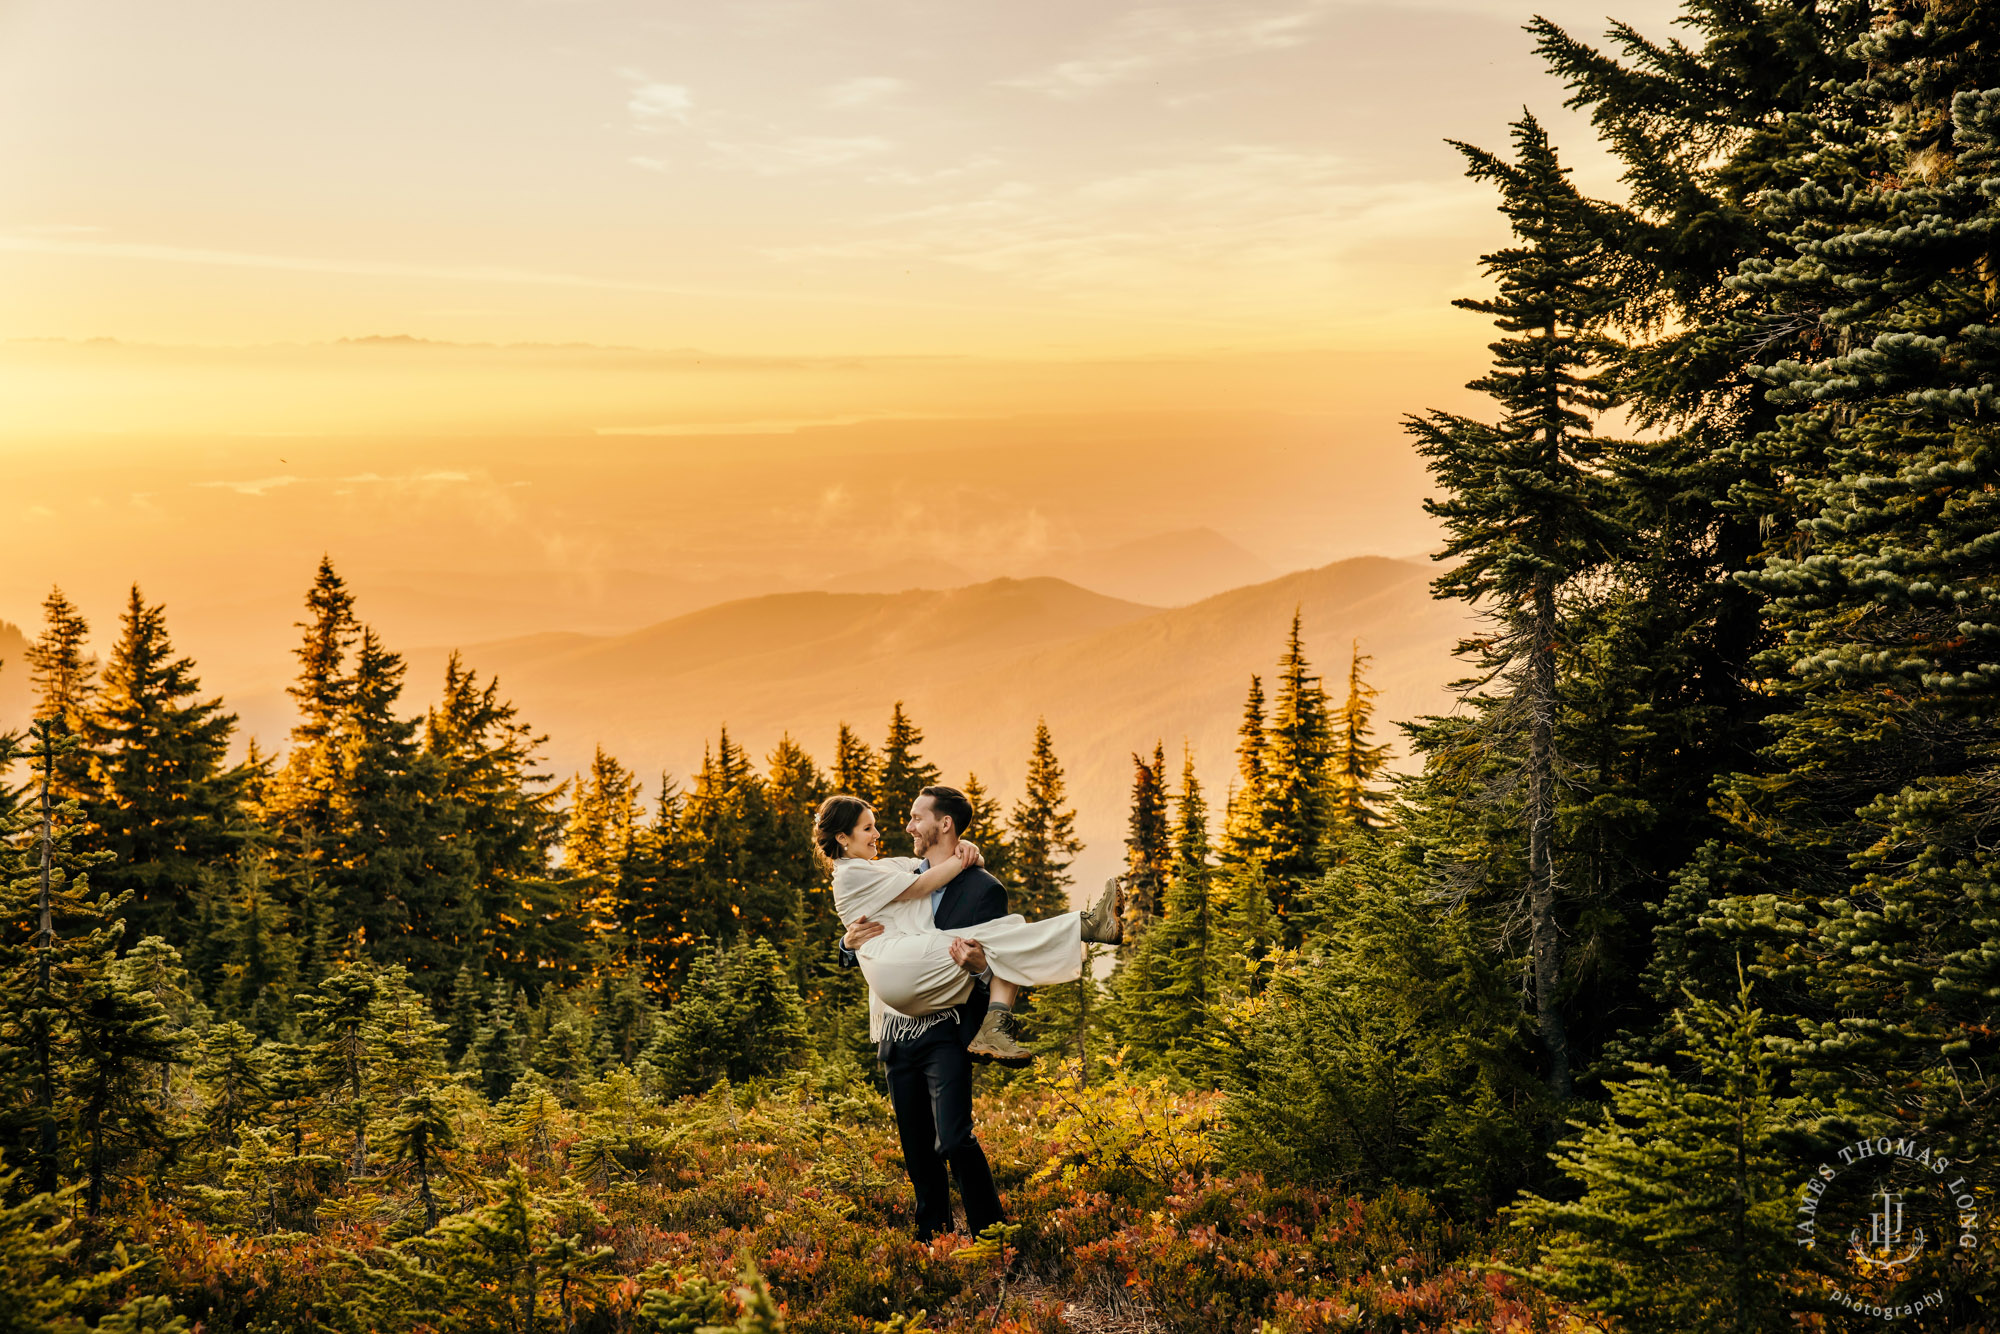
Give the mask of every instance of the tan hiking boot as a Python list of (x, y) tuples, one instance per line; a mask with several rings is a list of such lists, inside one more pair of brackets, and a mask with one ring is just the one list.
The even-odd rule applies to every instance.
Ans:
[(976, 1056), (984, 1056), (997, 1062), (1010, 1065), (1026, 1065), (1032, 1061), (1034, 1055), (1015, 1040), (1007, 1023), (1008, 1012), (989, 1007), (979, 1030), (967, 1047), (969, 1053)]
[(1108, 880), (1097, 904), (1081, 913), (1082, 938), (1085, 942), (1118, 945), (1123, 941), (1122, 910), (1123, 906), (1122, 877), (1115, 876)]

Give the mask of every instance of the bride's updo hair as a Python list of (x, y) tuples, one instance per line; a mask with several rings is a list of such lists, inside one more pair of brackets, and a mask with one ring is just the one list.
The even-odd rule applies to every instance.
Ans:
[(825, 799), (817, 810), (814, 822), (814, 843), (822, 859), (829, 863), (839, 860), (843, 853), (836, 836), (840, 834), (851, 834), (871, 807), (860, 798), (846, 794), (836, 794)]

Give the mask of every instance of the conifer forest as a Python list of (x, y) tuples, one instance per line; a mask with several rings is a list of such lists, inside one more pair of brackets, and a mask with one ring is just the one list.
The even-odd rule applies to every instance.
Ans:
[(93, 624), (56, 588), (25, 659), (35, 721), (0, 740), (0, 1331), (836, 1332), (1146, 1330), (1225, 1334), (1978, 1330), (2000, 1327), (1990, 1211), (2000, 1174), (2000, 7), (1980, 0), (1686, 0), (1672, 42), (1531, 23), (1538, 56), (1623, 171), (1616, 199), (1582, 193), (1549, 131), (1524, 112), (1507, 143), (1457, 145), (1513, 231), (1460, 318), (1493, 326), (1479, 412), (1408, 412), (1445, 540), (1432, 592), (1473, 612), (1452, 711), (1408, 720), (1378, 715), (1365, 642), (1338, 661), (1308, 661), (1298, 618), (1246, 650), (1234, 777), (1218, 791), (1177, 736), (1131, 736), (1124, 945), (1096, 947), (1083, 981), (1030, 991), (1020, 1028), (1035, 1065), (978, 1071), (977, 1123), (1010, 1219), (982, 1234), (916, 1239), (901, 1148), (810, 823), (826, 795), (854, 792), (883, 812), (884, 853), (910, 853), (902, 821), (926, 784), (962, 787), (987, 864), (1029, 918), (1067, 909), (1078, 842), (1059, 733), (1019, 738), (1027, 779), (1013, 792), (927, 762), (922, 717), (799, 719), (800, 734), (841, 727), (834, 754), (748, 753), (719, 721), (698, 772), (660, 776), (653, 756), (604, 754), (574, 776), (547, 770), (540, 732), (475, 660), (416, 681), (329, 556), (302, 590), (288, 744), (248, 750), (139, 579), (116, 625)]

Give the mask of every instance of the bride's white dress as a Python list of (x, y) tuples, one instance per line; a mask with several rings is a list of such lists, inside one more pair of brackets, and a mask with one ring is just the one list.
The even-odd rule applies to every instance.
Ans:
[(871, 1040), (880, 1040), (883, 1021), (878, 1004), (894, 1014), (917, 1019), (961, 1004), (973, 990), (974, 977), (950, 958), (949, 945), (954, 937), (978, 940), (994, 976), (1023, 986), (1041, 986), (1076, 980), (1081, 975), (1082, 953), (1080, 913), (1070, 912), (1032, 922), (1015, 913), (958, 930), (941, 931), (932, 924), (929, 897), (895, 901), (921, 874), (924, 864), (913, 858), (885, 857), (874, 860), (843, 858), (836, 862), (832, 886), (835, 910), (845, 926), (864, 916), (886, 927), (883, 934), (863, 944), (856, 954), (871, 990)]

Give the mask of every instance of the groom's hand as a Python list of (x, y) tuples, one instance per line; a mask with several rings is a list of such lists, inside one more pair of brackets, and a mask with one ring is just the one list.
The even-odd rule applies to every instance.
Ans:
[(950, 958), (965, 970), (977, 974), (987, 971), (987, 962), (980, 942), (963, 938), (955, 938), (949, 946)]
[(865, 943), (884, 933), (887, 928), (883, 925), (864, 916), (857, 919), (847, 930), (842, 938), (842, 945), (851, 952), (857, 950)]

